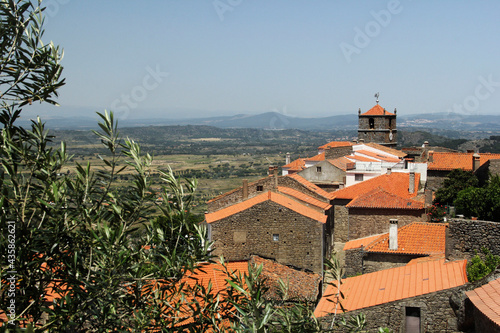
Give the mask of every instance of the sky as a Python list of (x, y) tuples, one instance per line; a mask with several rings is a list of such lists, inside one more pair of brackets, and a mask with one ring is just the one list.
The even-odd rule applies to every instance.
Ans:
[(67, 84), (59, 90), (58, 108), (42, 105), (35, 105), (26, 110), (28, 116), (56, 117), (93, 116), (96, 111), (113, 110), (120, 118), (180, 118), (262, 113), (272, 111), (295, 117), (322, 117), (366, 111), (376, 104), (374, 94), (380, 92), (380, 105), (392, 112), (397, 107), (398, 115), (445, 112), (457, 112), (465, 114), (499, 114), (500, 96), (500, 19), (500, 1), (494, 0), (477, 2), (456, 0), (431, 1), (401, 0), (366, 1), (300, 0), (153, 0), (143, 1), (121, 0), (43, 0), (46, 7), (45, 41), (52, 41), (64, 48), (63, 73)]

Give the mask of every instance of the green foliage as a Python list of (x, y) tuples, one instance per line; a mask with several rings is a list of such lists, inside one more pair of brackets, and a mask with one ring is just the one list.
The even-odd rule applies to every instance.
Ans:
[(478, 179), (473, 173), (468, 171), (464, 171), (460, 169), (455, 169), (450, 172), (447, 177), (444, 181), (442, 186), (436, 193), (434, 203), (445, 205), (451, 205), (454, 201), (460, 191), (469, 187), (476, 187), (478, 184)]
[(467, 265), (467, 275), (470, 282), (478, 281), (490, 273), (500, 265), (500, 256), (491, 254), (491, 253), (487, 248), (482, 248), (482, 256), (484, 259), (484, 261), (478, 253), (471, 259)]
[(482, 220), (495, 221), (500, 221), (500, 177), (496, 175), (490, 178), (485, 188), (471, 187), (467, 188), (459, 192), (454, 202), (454, 204), (458, 213), (463, 214), (468, 217), (477, 217)]

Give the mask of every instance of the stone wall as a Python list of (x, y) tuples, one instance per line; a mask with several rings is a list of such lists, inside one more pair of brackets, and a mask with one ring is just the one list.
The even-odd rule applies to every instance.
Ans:
[(384, 253), (374, 253), (366, 252), (362, 260), (362, 274), (365, 274), (387, 269), (404, 266), (410, 261), (421, 256), (409, 255), (398, 254)]
[(279, 263), (313, 271), (321, 274), (323, 263), (323, 234), (324, 224), (304, 216), (270, 201), (266, 201), (234, 215), (215, 222), (211, 223), (211, 236), (214, 241), (214, 255), (223, 255), (227, 261), (248, 260), (254, 254), (266, 258), (274, 259)]
[(401, 227), (416, 221), (426, 221), (427, 217), (425, 213), (425, 209), (417, 210), (387, 209), (352, 208), (349, 208), (348, 227), (348, 240), (366, 237), (372, 235), (385, 233), (389, 232), (389, 219), (398, 219), (398, 226)]
[(334, 224), (333, 228), (334, 234), (334, 242), (347, 242), (349, 239), (348, 235), (349, 231), (349, 213), (348, 208), (343, 205), (334, 205), (333, 208)]
[(363, 260), (364, 252), (362, 248), (356, 248), (358, 249), (345, 250), (345, 273), (348, 278), (353, 276), (360, 275), (363, 273)]
[[(450, 298), (454, 291), (461, 287), (457, 287), (411, 298), (405, 299), (370, 307), (348, 312), (344, 315), (347, 317), (354, 316), (363, 313), (366, 317), (367, 325), (365, 329), (370, 332), (375, 332), (380, 327), (387, 327), (391, 329), (395, 332), (405, 332), (405, 319), (407, 307), (416, 308), (420, 308), (421, 328), (421, 332), (458, 332), (457, 321), (454, 311), (450, 303)], [(323, 328), (328, 328), (333, 317), (328, 316), (320, 318)]]
[(475, 255), (475, 251), (480, 252), (483, 247), (488, 248), (494, 255), (500, 255), (500, 242), (498, 241), (500, 238), (500, 223), (496, 222), (483, 221), (459, 219), (452, 219), (449, 223), (449, 227), (447, 228), (446, 251), (447, 257), (451, 259), (470, 258)]
[[(342, 183), (345, 176), (346, 172), (333, 165), (327, 161), (321, 161), (313, 166), (305, 169), (299, 172), (298, 174), (309, 181), (313, 183)], [(318, 172), (318, 168), (320, 168), (321, 172)]]
[(444, 181), (449, 173), (449, 171), (428, 170), (427, 173), (427, 177), (426, 188), (429, 189), (434, 190), (434, 191), (442, 187), (442, 185)]
[(330, 147), (325, 150), (325, 158), (328, 159), (334, 159), (348, 155), (350, 155), (353, 151), (353, 150), (352, 146), (348, 146), (346, 147)]

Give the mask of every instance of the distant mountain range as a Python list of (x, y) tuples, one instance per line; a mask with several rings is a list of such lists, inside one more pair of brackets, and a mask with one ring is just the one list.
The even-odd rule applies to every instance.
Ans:
[[(200, 118), (182, 119), (119, 119), (119, 127), (133, 127), (179, 125), (204, 125), (222, 128), (251, 128), (277, 130), (288, 129), (313, 130), (321, 130), (356, 129), (358, 125), (358, 114), (340, 115), (318, 118), (305, 118), (293, 117), (276, 112), (269, 112), (255, 115), (237, 114), (239, 115)], [(420, 129), (493, 132), (500, 131), (500, 116), (494, 115), (467, 115), (455, 113), (429, 113), (431, 114), (408, 115), (398, 115), (398, 128), (407, 130)], [(49, 129), (88, 129), (97, 127), (97, 118), (71, 117), (53, 118), (46, 120)], [(21, 125), (28, 125), (29, 120), (20, 120)]]

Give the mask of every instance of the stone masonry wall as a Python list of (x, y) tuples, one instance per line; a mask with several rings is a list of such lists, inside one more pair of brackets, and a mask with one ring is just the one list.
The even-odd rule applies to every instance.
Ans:
[[(395, 332), (405, 332), (405, 319), (407, 307), (415, 307), (420, 308), (421, 328), (421, 332), (458, 332), (456, 316), (450, 304), (450, 297), (454, 291), (461, 287), (457, 287), (411, 298), (405, 299), (370, 307), (348, 312), (344, 315), (348, 317), (363, 313), (366, 317), (366, 321), (367, 325), (365, 329), (370, 332), (375, 332), (380, 327), (387, 327), (391, 329)], [(332, 316), (327, 316), (320, 319), (324, 329), (330, 326)]]
[(352, 146), (349, 146), (345, 147), (335, 147), (329, 148), (325, 150), (325, 158), (328, 159), (336, 159), (336, 158), (345, 156), (351, 154), (353, 150)]
[(484, 247), (490, 250), (492, 254), (500, 255), (500, 242), (498, 241), (500, 238), (500, 223), (496, 222), (483, 221), (459, 219), (451, 219), (447, 230), (446, 249), (447, 257), (451, 259), (470, 258), (475, 255), (474, 251), (481, 252), (481, 249)]
[(427, 179), (426, 186), (427, 188), (435, 191), (436, 190), (442, 187), (442, 185), (444, 181), (447, 177), (449, 171), (444, 171), (428, 170), (427, 173)]
[(349, 230), (348, 235), (348, 240), (351, 240), (377, 234), (385, 233), (389, 232), (389, 219), (398, 219), (398, 226), (401, 227), (416, 221), (426, 221), (427, 217), (424, 209), (420, 210), (383, 209), (349, 208), (349, 215), (348, 226)]
[(353, 249), (345, 251), (345, 273), (348, 278), (353, 276), (360, 275), (363, 273), (363, 260), (364, 252), (362, 248), (356, 248), (358, 249)]
[(348, 209), (343, 205), (334, 205), (333, 211), (334, 217), (334, 224), (333, 228), (334, 234), (334, 242), (347, 242), (349, 239), (348, 235), (349, 231), (349, 213)]
[(421, 256), (407, 255), (398, 254), (382, 253), (371, 253), (367, 252), (363, 258), (362, 263), (362, 273), (365, 274), (387, 269), (404, 266), (411, 260)]
[[(252, 254), (258, 255), (265, 258), (275, 259), (279, 263), (313, 271), (317, 273), (322, 273), (323, 257), (323, 224), (270, 201), (266, 201), (222, 220), (211, 223), (212, 240), (214, 240), (214, 255), (223, 255), (227, 261), (248, 260)], [(273, 240), (273, 235), (278, 235), (279, 240)]]

